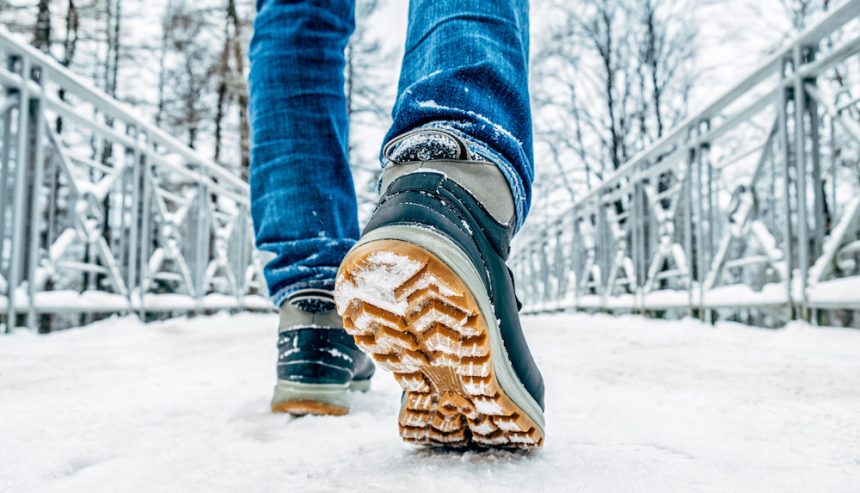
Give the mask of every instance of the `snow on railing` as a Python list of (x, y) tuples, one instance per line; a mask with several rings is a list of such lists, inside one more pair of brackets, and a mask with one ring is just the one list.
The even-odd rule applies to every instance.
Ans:
[(849, 0), (790, 42), (738, 84), (636, 156), (570, 208), (518, 238), (511, 261), (527, 313), (567, 310), (599, 310), (653, 313), (672, 310), (713, 320), (716, 315), (737, 315), (751, 308), (790, 309), (789, 314), (815, 318), (826, 309), (860, 309), (860, 224), (856, 199), (860, 192), (860, 59), (860, 0)]
[(261, 259), (254, 249), (248, 209), (247, 182), (137, 115), (135, 111), (81, 80), (65, 68), (0, 28), (0, 229), (0, 308), (4, 331), (17, 324), (46, 329), (98, 314), (136, 312), (144, 316), (158, 312), (198, 312), (221, 309), (270, 309), (261, 275)]

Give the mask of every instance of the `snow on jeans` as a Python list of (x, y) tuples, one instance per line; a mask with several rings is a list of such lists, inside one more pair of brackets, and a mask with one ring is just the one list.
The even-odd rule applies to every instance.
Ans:
[[(250, 177), (252, 215), (258, 249), (275, 254), (264, 270), (273, 301), (279, 305), (291, 292), (308, 287), (332, 289), (338, 265), (359, 236), (356, 196), (348, 164), (348, 123), (344, 85), (345, 47), (354, 27), (354, 0), (275, 1), (258, 0), (254, 36), (251, 43), (250, 102), (252, 145)], [(411, 0), (406, 43), (392, 125), (385, 140), (423, 125), (442, 126), (461, 135), (474, 150), (496, 162), (507, 178), (514, 193), (517, 211), (517, 229), (521, 226), (529, 208), (533, 168), (532, 126), (527, 77), (528, 47), (528, 0)]]

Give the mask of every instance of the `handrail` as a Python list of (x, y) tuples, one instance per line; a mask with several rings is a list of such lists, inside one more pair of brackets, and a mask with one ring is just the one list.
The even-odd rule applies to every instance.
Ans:
[[(203, 166), (219, 178), (244, 191), (248, 192), (248, 183), (210, 159), (203, 156), (139, 115), (136, 110), (110, 96), (83, 79), (44, 53), (19, 40), (5, 28), (0, 25), (0, 49), (15, 54), (28, 57), (34, 65), (38, 65), (51, 80), (68, 89), (73, 90), (100, 107), (101, 111), (110, 111), (114, 116), (133, 123), (143, 132), (151, 137), (156, 144), (180, 155), (184, 158)], [(38, 91), (38, 87), (34, 82), (29, 81), (32, 93)]]
[(222, 309), (271, 310), (262, 273), (262, 256), (255, 250), (249, 211), (249, 184), (226, 168), (189, 147), (139, 115), (135, 109), (121, 103), (0, 27), (0, 212), (0, 332), (22, 324), (34, 330), (48, 330), (115, 313), (136, 313), (145, 319), (171, 314), (198, 313)]
[(526, 312), (537, 313), (560, 310), (593, 310), (692, 315), (711, 320), (762, 309), (772, 323), (796, 317), (825, 322), (833, 310), (860, 309), (860, 228), (860, 205), (853, 199), (860, 194), (858, 163), (850, 161), (860, 154), (860, 122), (854, 120), (860, 100), (848, 93), (849, 104), (834, 96), (849, 89), (823, 74), (844, 64), (856, 71), (860, 46), (860, 0), (848, 0), (787, 43), (745, 77), (620, 166), (599, 185), (549, 219), (520, 234), (510, 261)]

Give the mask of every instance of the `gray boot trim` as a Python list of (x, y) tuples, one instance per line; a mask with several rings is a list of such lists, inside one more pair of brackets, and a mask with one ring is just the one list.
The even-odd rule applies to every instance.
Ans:
[(487, 210), (498, 223), (505, 225), (511, 225), (515, 219), (515, 207), (513, 197), (507, 180), (501, 171), (495, 164), (483, 161), (449, 160), (434, 160), (421, 162), (391, 163), (383, 170), (380, 192), (384, 194), (388, 187), (399, 177), (416, 172), (434, 172), (441, 173), (471, 193)]
[(309, 401), (322, 403), (342, 408), (349, 409), (349, 385), (327, 384), (308, 384), (278, 380), (274, 388), (274, 392), (272, 400), (273, 405), (285, 402), (302, 401)]
[(291, 294), (289, 298), (283, 303), (280, 309), (279, 332), (300, 328), (343, 328), (343, 323), (341, 318), (334, 309), (314, 313), (305, 311), (295, 306), (292, 302), (301, 299), (313, 298), (331, 302), (333, 302), (333, 298), (331, 293), (327, 291), (315, 289), (309, 289), (305, 290), (301, 290)]

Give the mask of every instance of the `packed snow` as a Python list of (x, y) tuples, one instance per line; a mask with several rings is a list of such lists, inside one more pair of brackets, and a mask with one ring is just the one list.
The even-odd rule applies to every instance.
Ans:
[[(402, 316), (409, 305), (405, 299), (397, 300), (394, 294), (396, 289), (421, 270), (425, 264), (405, 256), (388, 251), (376, 251), (366, 258), (365, 263), (376, 267), (355, 269), (352, 273), (353, 279), (343, 281), (336, 292), (335, 298), (339, 306), (345, 306), (353, 299), (357, 298), (373, 302), (376, 306)], [(360, 328), (359, 321), (363, 324), (370, 323), (369, 319), (361, 318), (355, 322)]]
[(145, 325), (132, 318), (111, 319), (88, 327), (41, 337), (21, 331), (0, 339), (0, 492), (67, 491), (512, 491), (857, 491), (860, 475), (860, 331), (792, 325), (780, 331), (721, 324), (714, 328), (692, 321), (671, 322), (601, 315), (564, 315), (526, 318), (527, 333), (547, 384), (547, 435), (544, 449), (532, 453), (431, 451), (400, 442), (395, 423), (401, 392), (389, 373), (379, 371), (368, 394), (355, 394), (350, 416), (293, 418), (268, 412), (275, 367), (276, 316), (243, 314), (177, 320)]

